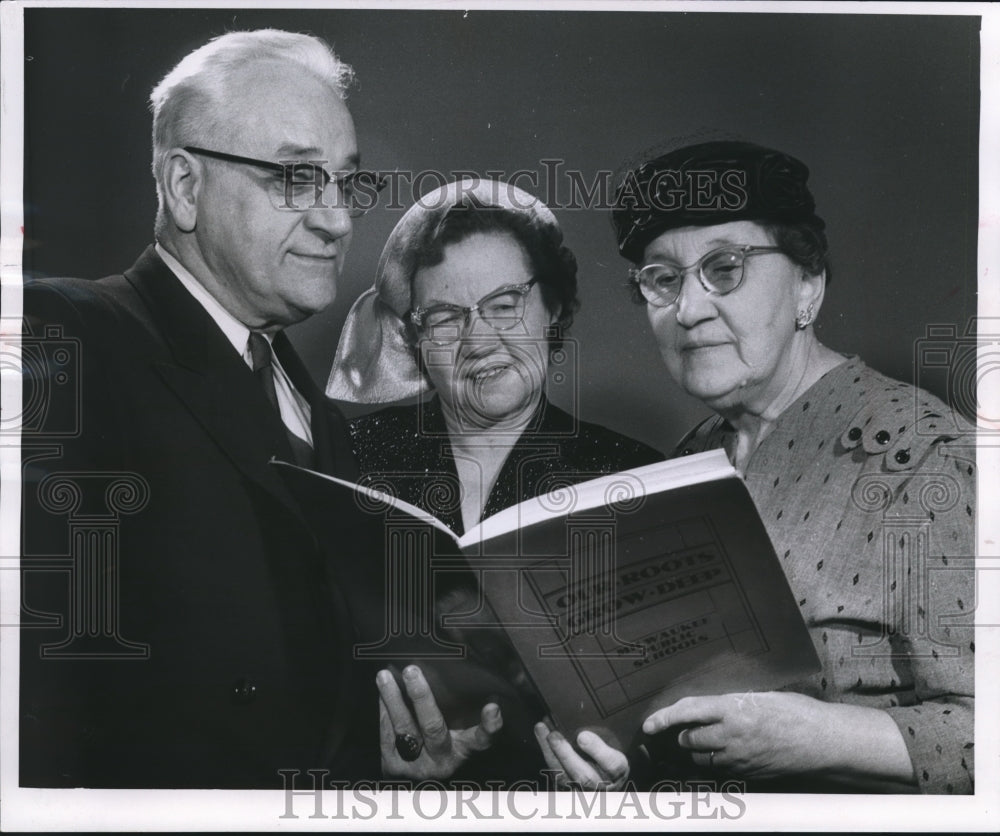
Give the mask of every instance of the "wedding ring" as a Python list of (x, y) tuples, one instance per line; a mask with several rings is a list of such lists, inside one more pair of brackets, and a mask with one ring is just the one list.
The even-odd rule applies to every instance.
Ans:
[(413, 735), (408, 734), (397, 734), (395, 738), (395, 747), (398, 753), (403, 760), (409, 762), (415, 761), (419, 756), (423, 747), (423, 741)]

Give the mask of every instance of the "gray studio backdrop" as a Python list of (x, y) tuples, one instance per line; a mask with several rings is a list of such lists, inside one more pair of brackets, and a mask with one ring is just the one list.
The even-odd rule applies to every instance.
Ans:
[[(54, 8), (25, 11), (26, 273), (96, 277), (126, 268), (151, 240), (156, 201), (150, 169), (148, 92), (158, 79), (189, 50), (227, 30), (272, 27), (311, 32), (327, 38), (358, 73), (350, 98), (365, 167), (410, 171), (535, 172), (541, 196), (561, 205), (570, 201), (569, 169), (589, 185), (662, 140), (708, 127), (726, 129), (801, 157), (810, 167), (819, 212), (827, 219), (836, 272), (817, 328), (822, 341), (903, 380), (918, 380), (947, 397), (946, 375), (929, 375), (914, 358), (929, 326), (952, 327), (960, 337), (975, 314), (979, 97), (979, 18), (947, 16), (343, 10), (144, 10)], [(556, 401), (665, 450), (706, 411), (674, 387), (660, 362), (642, 309), (629, 303), (606, 209), (556, 209), (580, 265), (581, 310), (574, 326), (576, 385), (555, 387)], [(349, 304), (371, 283), (379, 252), (403, 208), (382, 206), (360, 221), (335, 305), (290, 332), (318, 381), (324, 381)], [(424, 192), (440, 180), (424, 179)]]

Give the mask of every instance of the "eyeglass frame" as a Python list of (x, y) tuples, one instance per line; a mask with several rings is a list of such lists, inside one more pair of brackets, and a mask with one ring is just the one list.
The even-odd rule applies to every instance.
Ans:
[[(288, 172), (298, 167), (307, 168), (313, 172), (312, 184), (317, 198), (324, 193), (331, 182), (336, 182), (339, 192), (343, 195), (353, 181), (362, 176), (371, 175), (375, 178), (375, 196), (388, 184), (388, 177), (377, 172), (368, 170), (359, 170), (335, 177), (323, 167), (311, 161), (292, 161), (285, 163), (269, 161), (189, 145), (183, 147), (183, 151), (214, 159), (255, 167), (282, 175), (285, 188), (285, 205), (278, 208), (294, 211), (305, 211), (311, 208), (335, 208), (317, 201), (309, 206), (299, 206), (290, 200), (289, 189), (292, 184)], [(361, 218), (375, 206), (374, 201), (370, 207), (362, 208), (344, 206), (351, 218)], [(324, 176), (321, 189), (315, 175), (316, 170)]]
[[(652, 300), (642, 291), (646, 285), (642, 282), (641, 274), (651, 267), (668, 267), (669, 265), (656, 262), (639, 267), (633, 267), (628, 272), (628, 285), (641, 296), (645, 303), (658, 307), (669, 307), (679, 299), (683, 286), (683, 282), (687, 275), (697, 268), (697, 278), (703, 289), (710, 295), (725, 296), (739, 289), (745, 280), (745, 260), (753, 255), (782, 253), (786, 252), (779, 246), (741, 245), (726, 245), (707, 252), (694, 263), (684, 267), (679, 267), (680, 279), (676, 295), (669, 301)], [(704, 262), (714, 255), (727, 250), (739, 252), (742, 258), (740, 279), (735, 286), (726, 290), (719, 290), (713, 287), (703, 273)]]
[(425, 308), (418, 306), (406, 314), (408, 320), (419, 333), (423, 327), (423, 319), (431, 312), (438, 309), (449, 309), (462, 314), (464, 322), (453, 339), (442, 341), (436, 340), (429, 336), (424, 338), (435, 345), (442, 346), (451, 345), (460, 340), (467, 332), (471, 323), (471, 317), (474, 312), (479, 313), (481, 319), (495, 331), (500, 332), (509, 331), (523, 322), (525, 310), (521, 311), (520, 317), (505, 328), (498, 327), (481, 315), (481, 305), (491, 298), (506, 293), (515, 292), (519, 294), (526, 310), (528, 296), (533, 288), (539, 281), (537, 277), (532, 277), (527, 282), (501, 286), (482, 297), (473, 306), (463, 306), (444, 303)]

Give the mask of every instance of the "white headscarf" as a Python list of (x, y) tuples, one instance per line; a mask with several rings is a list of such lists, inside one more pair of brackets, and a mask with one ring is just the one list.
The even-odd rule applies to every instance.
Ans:
[(326, 389), (326, 395), (334, 399), (362, 403), (389, 403), (421, 394), (430, 389), (430, 384), (419, 368), (415, 351), (407, 339), (407, 329), (404, 319), (411, 308), (412, 250), (447, 213), (471, 196), (480, 205), (523, 213), (538, 225), (560, 229), (554, 215), (541, 201), (509, 183), (493, 180), (468, 178), (444, 185), (423, 196), (407, 211), (391, 233), (380, 257), (374, 286), (360, 296), (351, 308), (344, 327)]

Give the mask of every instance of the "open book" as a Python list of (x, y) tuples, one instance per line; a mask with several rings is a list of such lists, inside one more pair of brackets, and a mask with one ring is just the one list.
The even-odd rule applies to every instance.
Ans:
[[(772, 546), (748, 492), (722, 451), (713, 451), (570, 484), (500, 512), (459, 537), (429, 513), (381, 491), (276, 462), (318, 536), (335, 550), (352, 541), (351, 569), (341, 566), (363, 625), (356, 658), (400, 658), (408, 644), (416, 657), (461, 657), (483, 637), (505, 635), (523, 667), (500, 675), (531, 680), (555, 724), (570, 735), (583, 726), (597, 729), (620, 748), (631, 742), (648, 712), (683, 696), (775, 689), (819, 670), (818, 658)], [(446, 577), (473, 578), (476, 593), (455, 606)], [(344, 527), (351, 517), (369, 520), (366, 537)]]

